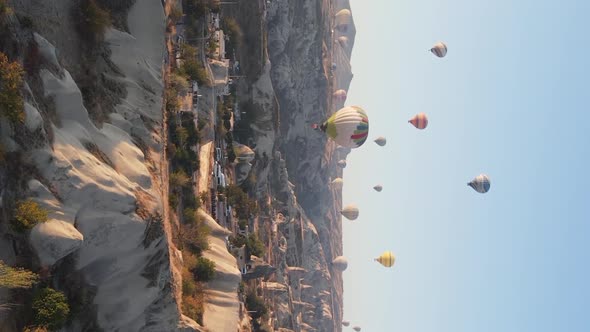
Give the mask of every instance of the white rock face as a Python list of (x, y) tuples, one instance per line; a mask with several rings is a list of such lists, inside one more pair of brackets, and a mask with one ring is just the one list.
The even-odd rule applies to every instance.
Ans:
[[(111, 123), (106, 122), (98, 129), (90, 119), (79, 88), (69, 72), (60, 66), (53, 45), (40, 35), (35, 35), (42, 57), (57, 68), (43, 69), (40, 73), (45, 95), (53, 100), (59, 123), (53, 126), (53, 145), (31, 151), (33, 160), (52, 190), (33, 180), (29, 185), (37, 201), (52, 211), (48, 222), (36, 226), (31, 233), (31, 241), (43, 263), (49, 265), (73, 252), (76, 258), (76, 268), (96, 291), (93, 301), (98, 325), (105, 331), (201, 331), (200, 326), (181, 314), (173, 293), (174, 281), (171, 274), (171, 260), (167, 239), (161, 228), (162, 203), (161, 188), (156, 186), (155, 175), (148, 171), (146, 156), (134, 141), (138, 137), (150, 148), (150, 157), (154, 165), (158, 165), (162, 147), (161, 138), (149, 129), (162, 123), (162, 60), (165, 53), (165, 19), (161, 0), (144, 0), (135, 2), (129, 13), (128, 22), (130, 34), (110, 29), (105, 36), (105, 41), (111, 48), (111, 59), (124, 76), (111, 77), (126, 89), (126, 98), (112, 110)], [(36, 128), (41, 124), (32, 107), (27, 112), (28, 128)], [(138, 207), (144, 212), (138, 214)]]
[(25, 124), (27, 128), (31, 131), (34, 131), (41, 127), (43, 120), (38, 110), (30, 104), (27, 102), (25, 102), (24, 106), (26, 121), (25, 119)]
[(83, 237), (81, 233), (70, 224), (60, 220), (51, 219), (46, 222), (36, 225), (31, 232), (30, 237), (31, 243), (39, 254), (39, 257), (43, 263), (50, 265), (59, 259), (64, 257), (77, 249), (82, 245)]

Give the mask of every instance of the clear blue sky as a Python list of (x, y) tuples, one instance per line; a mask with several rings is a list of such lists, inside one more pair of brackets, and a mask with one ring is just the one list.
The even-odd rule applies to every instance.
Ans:
[[(368, 331), (434, 332), (590, 331), (590, 197), (589, 156), (590, 150), (590, 65), (589, 0), (446, 0), (350, 0), (357, 31), (351, 64), (354, 75), (346, 105), (360, 105), (370, 114), (370, 140), (384, 134), (388, 143), (383, 149), (371, 141), (350, 153), (344, 177), (344, 204), (356, 202), (362, 212), (355, 223), (344, 219), (344, 253), (349, 259), (349, 268), (344, 273), (344, 318)], [(482, 196), (465, 184), (480, 173), (488, 173), (492, 181), (491, 192)], [(371, 260), (387, 249), (398, 257), (394, 268), (388, 270)], [(421, 132), (406, 122), (419, 111), (429, 114), (429, 127)], [(438, 40), (445, 41), (450, 49), (442, 60), (426, 51)], [(383, 193), (374, 192), (372, 186), (383, 183)]]

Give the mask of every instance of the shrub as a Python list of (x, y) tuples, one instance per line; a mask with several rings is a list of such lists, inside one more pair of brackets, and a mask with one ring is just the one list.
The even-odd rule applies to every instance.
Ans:
[(184, 220), (185, 223), (195, 223), (197, 219), (196, 212), (194, 209), (190, 208), (185, 208), (183, 212)]
[(30, 271), (20, 268), (14, 268), (7, 265), (2, 261), (0, 259), (0, 288), (31, 288), (33, 284), (38, 281), (38, 275)]
[(178, 196), (174, 193), (170, 193), (169, 196), (169, 204), (171, 208), (176, 209), (178, 205), (179, 201), (179, 200)]
[(251, 313), (251, 317), (255, 320), (267, 314), (268, 313), (268, 309), (264, 302), (262, 298), (257, 296), (253, 290), (247, 294), (245, 303), (246, 307)]
[(199, 195), (200, 200), (201, 200), (203, 205), (206, 205), (208, 203), (210, 194), (209, 193), (209, 192), (205, 190), (206, 191), (202, 191)]
[(14, 211), (14, 220), (13, 225), (17, 231), (24, 231), (28, 230), (32, 228), (38, 223), (42, 222), (46, 222), (48, 218), (48, 212), (37, 204), (34, 200), (29, 199), (24, 201), (20, 201), (17, 205)]
[(17, 62), (9, 62), (9, 61), (6, 55), (0, 52), (0, 115), (6, 116), (13, 124), (19, 123), (23, 123), (25, 118), (23, 96), (22, 98), (21, 90), (23, 86), (23, 77), (24, 73), (21, 65)]
[(201, 299), (194, 296), (183, 296), (182, 310), (183, 314), (195, 320), (197, 323), (202, 324), (202, 319), (204, 311), (204, 307)]
[(208, 236), (210, 233), (210, 229), (202, 221), (197, 218), (194, 223), (190, 224), (185, 224), (183, 228), (183, 243), (187, 248), (187, 249), (196, 254), (201, 254), (205, 250), (209, 249)]
[(172, 73), (170, 76), (170, 87), (175, 90), (176, 94), (185, 93), (187, 93), (189, 88), (189, 84), (185, 76), (181, 75), (177, 73)]
[(97, 40), (102, 40), (107, 27), (111, 26), (111, 20), (109, 12), (105, 10), (98, 5), (95, 0), (88, 0), (82, 2), (81, 7), (81, 28), (82, 32), (87, 34)]
[(40, 326), (44, 326), (50, 329), (58, 329), (65, 323), (70, 311), (66, 296), (62, 293), (56, 290), (49, 288), (43, 288), (35, 294), (32, 306), (34, 314), (34, 323)]
[(174, 24), (175, 24), (180, 20), (182, 16), (182, 12), (175, 6), (173, 6), (169, 14), (169, 17)]
[(215, 275), (215, 263), (212, 261), (204, 257), (199, 257), (196, 265), (191, 271), (196, 279), (200, 281), (206, 282), (211, 280)]
[(11, 9), (8, 5), (6, 0), (0, 0), (0, 16), (6, 15), (6, 14), (10, 13)]
[(23, 332), (49, 332), (49, 331), (46, 327), (42, 326), (28, 326), (24, 328)]

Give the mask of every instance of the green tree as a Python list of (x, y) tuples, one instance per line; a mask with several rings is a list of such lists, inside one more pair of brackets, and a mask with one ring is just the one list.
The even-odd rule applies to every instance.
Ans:
[(185, 59), (183, 64), (180, 70), (189, 77), (190, 80), (195, 81), (200, 85), (211, 86), (207, 72), (201, 63), (195, 59)]
[(198, 54), (197, 49), (194, 47), (186, 43), (182, 45), (182, 51), (183, 59), (196, 59)]
[(246, 246), (251, 255), (255, 256), (260, 257), (264, 256), (265, 252), (265, 247), (263, 242), (259, 239), (255, 233), (250, 233), (248, 237), (246, 242)]
[(29, 288), (39, 280), (38, 275), (30, 271), (20, 268), (14, 268), (7, 265), (2, 261), (0, 261), (0, 288)]
[(46, 222), (48, 218), (48, 212), (37, 204), (34, 200), (29, 199), (27, 200), (18, 202), (16, 207), (14, 211), (13, 224), (16, 230), (22, 232), (28, 230), (32, 228), (38, 223), (42, 222)]
[(40, 326), (44, 326), (52, 330), (60, 328), (66, 321), (69, 314), (70, 310), (66, 297), (62, 292), (49, 288), (43, 288), (36, 293), (34, 297), (32, 306), (34, 314), (34, 323)]
[(228, 35), (231, 40), (236, 41), (237, 41), (238, 46), (239, 45), (242, 35), (242, 31), (239, 25), (235, 19), (231, 17), (224, 17), (223, 20), (224, 32)]
[(178, 170), (170, 175), (169, 182), (170, 180), (170, 186), (176, 188), (186, 187), (190, 183), (190, 179), (186, 173), (182, 170)]
[(196, 265), (191, 271), (196, 279), (199, 281), (206, 282), (211, 280), (215, 275), (215, 263), (212, 261), (204, 257), (199, 257)]
[(24, 72), (21, 65), (17, 62), (10, 62), (5, 54), (0, 52), (0, 115), (5, 116), (14, 124), (19, 123), (23, 123), (25, 118), (24, 109), (24, 102), (21, 92), (23, 85), (23, 78)]

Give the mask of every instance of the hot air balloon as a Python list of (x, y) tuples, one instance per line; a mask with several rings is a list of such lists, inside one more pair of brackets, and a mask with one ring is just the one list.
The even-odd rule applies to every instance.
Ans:
[(379, 184), (379, 185), (374, 186), (373, 189), (378, 192), (381, 192), (383, 188), (382, 185)]
[(332, 264), (333, 268), (341, 272), (346, 270), (348, 265), (347, 259), (343, 256), (337, 256), (332, 262)]
[(350, 324), (350, 322), (348, 321), (342, 321), (342, 325), (346, 327), (348, 327)]
[(360, 332), (361, 331), (361, 327), (357, 326), (353, 327), (353, 330), (357, 332)]
[(338, 38), (337, 41), (340, 45), (340, 46), (344, 48), (348, 47), (348, 43), (349, 41), (347, 37), (346, 36), (342, 36)]
[(373, 141), (380, 146), (385, 146), (387, 141), (386, 142), (386, 138), (382, 136), (379, 137)]
[(248, 146), (237, 143), (233, 143), (233, 149), (236, 156), (236, 160), (239, 162), (243, 162), (246, 163), (250, 162), (255, 159), (255, 152), (250, 148)]
[(336, 101), (341, 102), (343, 103), (346, 99), (347, 98), (347, 94), (345, 90), (341, 89), (339, 89), (333, 93), (333, 97)]
[(377, 258), (375, 258), (375, 261), (379, 262), (381, 264), (386, 267), (391, 267), (394, 265), (395, 261), (395, 257), (392, 252), (388, 251), (386, 251)]
[(347, 33), (349, 28), (352, 23), (352, 15), (350, 10), (346, 9), (341, 9), (335, 16), (335, 27), (338, 31), (343, 33)]
[(337, 111), (325, 122), (320, 127), (315, 123), (312, 127), (323, 131), (331, 139), (341, 146), (351, 148), (357, 148), (363, 145), (368, 136), (369, 128), (369, 121), (366, 113), (360, 106), (347, 106)]
[(346, 206), (345, 206), (341, 212), (341, 214), (345, 217), (350, 220), (355, 220), (358, 218), (359, 214), (359, 210), (354, 204), (350, 204)]
[(481, 174), (477, 176), (470, 182), (467, 185), (471, 187), (476, 191), (483, 194), (488, 192), (491, 184), (489, 176), (485, 174)]
[(336, 189), (342, 189), (343, 185), (343, 179), (341, 178), (335, 178), (331, 183), (333, 188)]
[(339, 160), (337, 163), (338, 166), (343, 169), (344, 168), (346, 168), (347, 164), (346, 160), (342, 159), (344, 160)]
[(440, 58), (442, 58), (446, 56), (447, 52), (447, 48), (446, 44), (442, 42), (439, 42), (435, 44), (430, 50), (434, 55)]
[(417, 128), (420, 129), (424, 129), (427, 127), (428, 123), (428, 119), (426, 114), (424, 113), (420, 113), (416, 115), (411, 119), (408, 122), (412, 124)]

